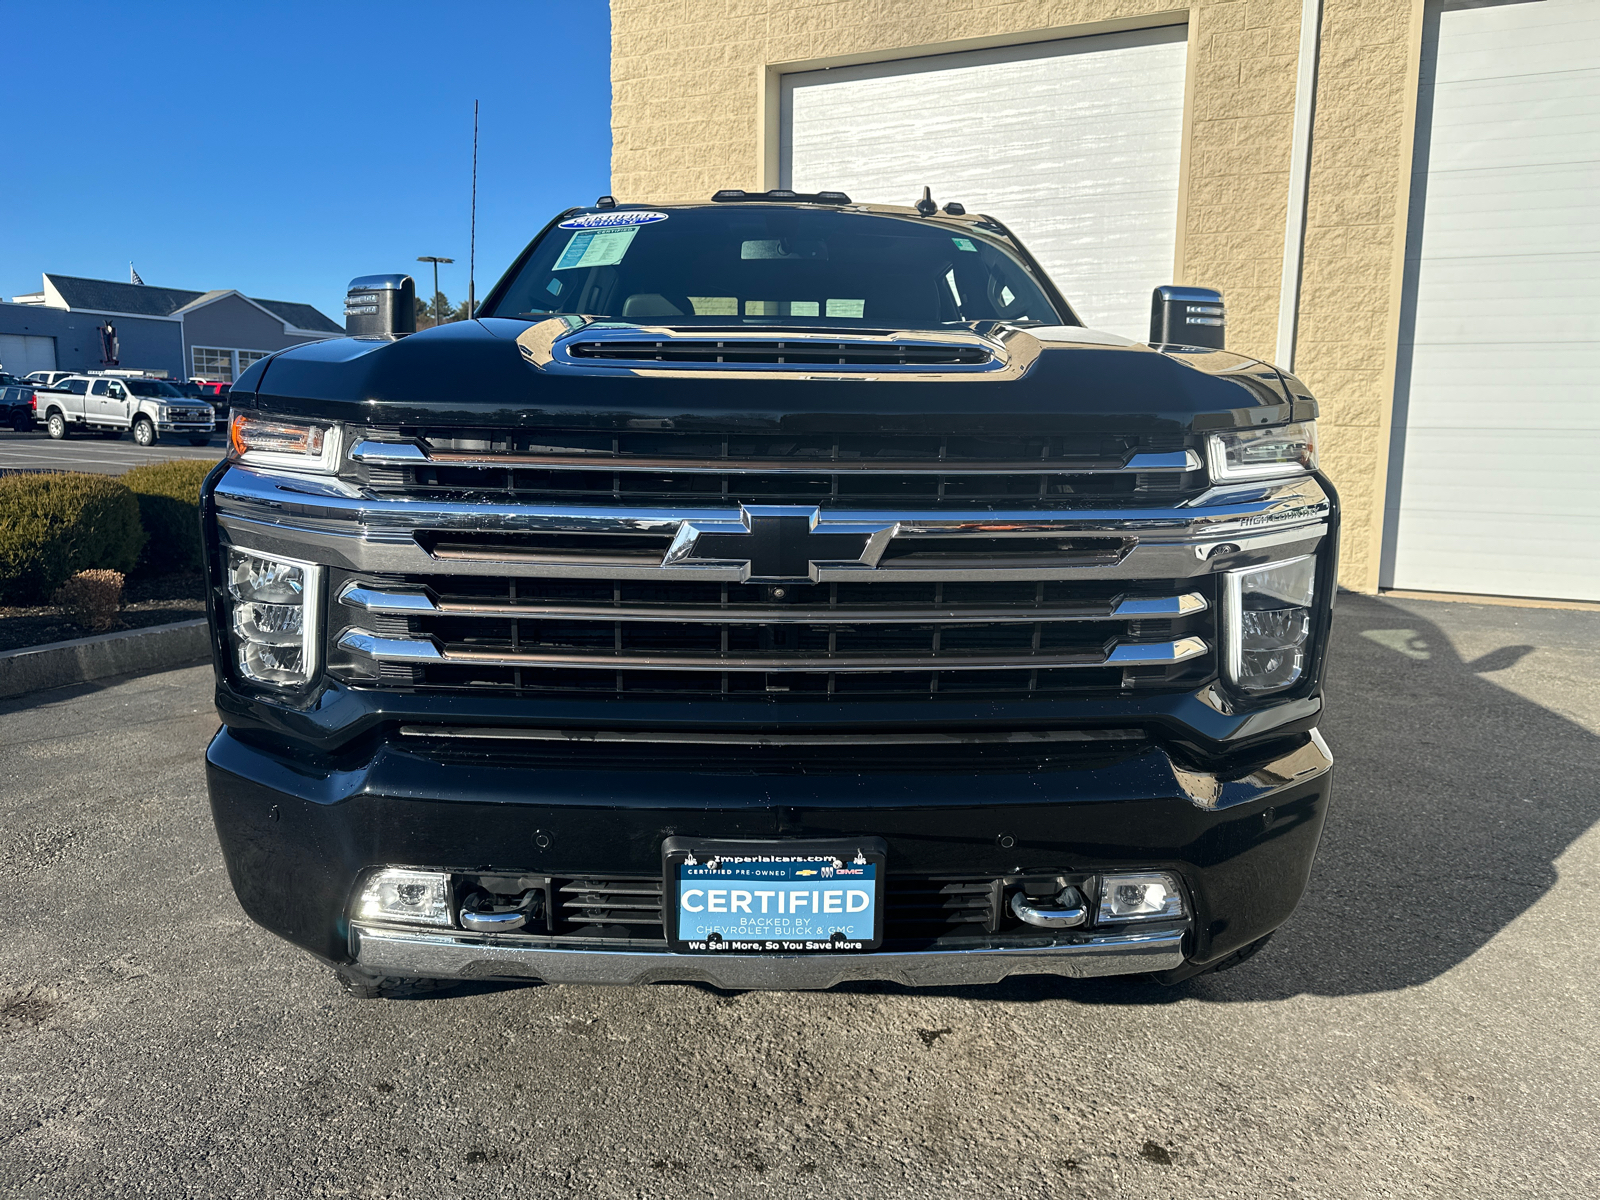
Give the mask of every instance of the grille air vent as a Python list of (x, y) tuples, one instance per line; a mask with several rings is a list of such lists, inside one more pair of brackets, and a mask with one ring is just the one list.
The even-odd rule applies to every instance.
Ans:
[(567, 353), (574, 359), (639, 362), (784, 365), (928, 366), (985, 365), (993, 360), (992, 353), (979, 346), (831, 341), (760, 341), (674, 338), (670, 340), (601, 340), (568, 342)]

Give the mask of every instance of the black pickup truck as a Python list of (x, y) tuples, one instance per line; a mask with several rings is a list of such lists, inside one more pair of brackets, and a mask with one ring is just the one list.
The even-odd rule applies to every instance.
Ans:
[(1004, 224), (953, 205), (863, 206), (838, 193), (721, 193), (705, 204), (574, 208), (545, 227), (468, 320), (412, 334), (408, 276), (357, 279), (347, 301), (352, 337), (290, 348), (252, 366), (233, 389), (229, 455), (203, 489), (220, 730), (206, 754), (212, 810), (235, 890), (250, 917), (330, 964), (357, 995), (382, 995), (400, 980), (452, 978), (632, 983), (692, 979), (728, 988), (816, 988), (861, 979), (917, 984), (987, 983), (1014, 974), (1147, 974), (1169, 983), (1248, 958), (1292, 912), (1305, 886), (1329, 802), (1332, 760), (1317, 729), (1337, 556), (1337, 498), (1316, 463), (1315, 400), (1292, 374), (1222, 348), (1222, 297), (1203, 289), (1157, 289), (1150, 346), (1089, 329)]

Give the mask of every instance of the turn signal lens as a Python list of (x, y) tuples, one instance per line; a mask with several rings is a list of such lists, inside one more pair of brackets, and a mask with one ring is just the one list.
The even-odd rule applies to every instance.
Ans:
[(1101, 882), (1097, 923), (1182, 917), (1185, 913), (1183, 894), (1174, 875), (1164, 872), (1143, 873), (1105, 876)]
[(328, 426), (273, 419), (246, 413), (235, 413), (231, 418), (229, 430), (229, 456), (246, 463), (292, 467), (296, 469), (331, 473), (335, 468), (337, 446), (335, 430)]
[(449, 876), (444, 873), (387, 867), (369, 878), (357, 902), (354, 916), (356, 920), (392, 921), (439, 926), (453, 925), (449, 899)]
[(1214, 434), (1208, 440), (1208, 453), (1212, 479), (1216, 481), (1239, 481), (1299, 474), (1315, 469), (1318, 461), (1317, 454), (1316, 422), (1308, 421), (1267, 428), (1246, 429)]
[(1316, 568), (1315, 557), (1306, 556), (1263, 567), (1226, 574), (1224, 604), (1229, 636), (1228, 675), (1242, 690), (1259, 693), (1287, 688), (1302, 678), (1309, 648)]

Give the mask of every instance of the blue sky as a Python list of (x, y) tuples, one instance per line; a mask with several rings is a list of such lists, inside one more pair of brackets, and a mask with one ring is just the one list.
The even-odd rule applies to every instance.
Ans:
[(344, 285), (356, 275), (403, 270), (416, 274), (419, 295), (432, 289), (417, 255), (454, 256), (458, 265), (441, 268), (440, 287), (455, 301), (466, 296), (473, 99), (481, 101), (478, 189), (477, 277), (480, 296), (553, 212), (606, 192), (609, 179), (609, 12), (605, 0), (482, 0), (475, 4), (377, 3), (93, 3), (76, 0), (0, 0), (5, 49), (0, 118), (0, 297), (38, 291), (42, 272), (126, 280), (130, 258), (147, 284), (198, 289), (229, 287), (266, 298), (312, 303), (341, 322)]

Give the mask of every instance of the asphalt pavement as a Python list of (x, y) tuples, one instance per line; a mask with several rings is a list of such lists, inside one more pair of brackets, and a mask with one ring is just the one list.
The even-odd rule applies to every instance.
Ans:
[(216, 724), (204, 667), (79, 687), (0, 704), (0, 1091), (0, 1195), (41, 1199), (65, 1196), (786, 1197), (1590, 1197), (1600, 1182), (1600, 950), (1600, 613), (1345, 597), (1339, 601), (1326, 733), (1339, 763), (1334, 809), (1305, 902), (1266, 952), (1234, 971), (1165, 990), (1143, 982), (1022, 979), (987, 988), (842, 987), (827, 993), (727, 993), (688, 984), (629, 989), (472, 985), (385, 1002), (347, 999), (326, 968), (250, 924), (235, 904), (209, 822), (200, 755)]
[(138, 447), (129, 433), (113, 441), (96, 435), (80, 433), (54, 442), (42, 431), (20, 433), (0, 430), (0, 473), (19, 470), (52, 470), (118, 474), (134, 466), (182, 458), (219, 459), (227, 448), (222, 434), (215, 435), (208, 446), (192, 447), (186, 439), (159, 439), (152, 447)]

